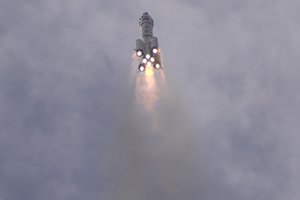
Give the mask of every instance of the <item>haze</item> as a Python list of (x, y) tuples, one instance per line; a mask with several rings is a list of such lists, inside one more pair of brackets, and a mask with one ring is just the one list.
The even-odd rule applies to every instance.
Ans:
[[(0, 0), (0, 200), (71, 200), (137, 200), (182, 200), (298, 200), (300, 196), (300, 150), (299, 146), (300, 114), (300, 72), (299, 68), (300, 56), (300, 2), (293, 0), (244, 0), (199, 0), (125, 1), (83, 0), (65, 1), (54, 0), (34, 1)], [(141, 36), (137, 20), (145, 10), (154, 18), (154, 35), (158, 37), (164, 66), (163, 76), (156, 73), (153, 85), (149, 88), (149, 80), (139, 73), (133, 55), (135, 40)]]

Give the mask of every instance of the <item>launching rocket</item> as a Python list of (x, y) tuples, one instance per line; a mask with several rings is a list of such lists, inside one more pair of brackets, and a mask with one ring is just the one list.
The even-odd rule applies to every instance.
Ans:
[(160, 54), (157, 37), (153, 37), (153, 30), (154, 22), (151, 16), (146, 12), (140, 17), (139, 22), (139, 26), (141, 27), (142, 33), (142, 39), (137, 39), (136, 42), (136, 47), (135, 49), (137, 57), (138, 55), (139, 63), (138, 68), (141, 72), (145, 71), (146, 67), (153, 67), (157, 69), (161, 69), (161, 63)]

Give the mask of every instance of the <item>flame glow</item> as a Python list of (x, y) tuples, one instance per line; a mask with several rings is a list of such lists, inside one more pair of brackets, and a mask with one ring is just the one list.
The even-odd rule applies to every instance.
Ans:
[(152, 63), (148, 62), (145, 69), (144, 73), (139, 73), (137, 77), (136, 78), (136, 91), (137, 93), (136, 98), (137, 102), (145, 108), (148, 112), (152, 112), (154, 106), (158, 100), (157, 89), (156, 81), (155, 78), (154, 69), (151, 64)]

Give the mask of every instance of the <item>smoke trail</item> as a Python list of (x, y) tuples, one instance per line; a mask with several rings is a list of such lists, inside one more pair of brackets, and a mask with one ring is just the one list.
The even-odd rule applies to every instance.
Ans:
[(136, 67), (134, 67), (135, 71), (133, 93), (134, 101), (131, 108), (132, 110), (124, 117), (123, 128), (120, 134), (118, 146), (118, 157), (122, 158), (119, 162), (121, 172), (118, 172), (119, 176), (115, 187), (114, 199), (121, 199), (125, 200), (140, 199), (150, 200), (154, 199), (161, 200), (187, 199), (193, 189), (193, 181), (195, 178), (191, 172), (193, 167), (191, 163), (192, 151), (190, 147), (191, 136), (189, 134), (186, 115), (183, 111), (183, 107), (178, 99), (178, 95), (169, 87), (165, 73), (162, 69), (158, 70), (148, 66), (145, 72), (136, 72)]

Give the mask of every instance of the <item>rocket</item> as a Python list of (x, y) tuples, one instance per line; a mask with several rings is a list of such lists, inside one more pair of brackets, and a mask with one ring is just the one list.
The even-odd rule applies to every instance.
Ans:
[(153, 37), (153, 30), (154, 22), (151, 16), (146, 12), (140, 17), (139, 22), (139, 26), (141, 27), (142, 35), (142, 39), (137, 39), (136, 42), (136, 46), (135, 50), (139, 61), (138, 70), (141, 72), (145, 71), (146, 67), (153, 67), (157, 69), (161, 69), (161, 63), (160, 54), (157, 37)]

